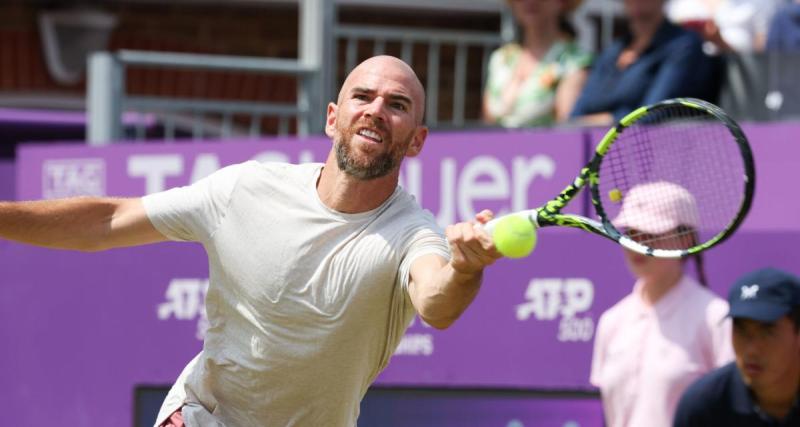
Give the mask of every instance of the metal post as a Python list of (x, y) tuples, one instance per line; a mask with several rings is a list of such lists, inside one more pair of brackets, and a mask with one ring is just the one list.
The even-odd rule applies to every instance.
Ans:
[(307, 107), (308, 112), (304, 120), (298, 120), (298, 134), (302, 136), (311, 132), (320, 132), (324, 127), (324, 120), (326, 105), (330, 95), (328, 85), (332, 73), (333, 25), (335, 2), (331, 0), (301, 0), (299, 14), (299, 59), (302, 64), (313, 68), (317, 71), (303, 80), (298, 87), (298, 103)]
[(122, 135), (122, 102), (124, 83), (124, 71), (122, 66), (110, 52), (96, 52), (90, 55), (88, 67), (87, 114), (87, 127), (86, 134), (89, 145), (105, 145), (120, 139)]
[(516, 22), (510, 7), (506, 6), (502, 8), (500, 16), (501, 20), (501, 36), (503, 43), (507, 43), (515, 41), (517, 37), (517, 27)]

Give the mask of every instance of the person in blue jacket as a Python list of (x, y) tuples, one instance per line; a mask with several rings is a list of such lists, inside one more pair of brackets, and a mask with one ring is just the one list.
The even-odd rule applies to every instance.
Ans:
[(672, 24), (666, 18), (664, 11), (665, 0), (625, 0), (624, 4), (628, 25), (628, 33), (604, 50), (597, 59), (571, 114), (572, 121), (586, 125), (608, 125), (641, 106), (676, 97), (695, 97), (708, 100), (713, 102), (719, 89), (721, 76), (714, 75), (719, 68), (718, 59), (709, 58), (703, 51), (701, 38), (695, 33)]

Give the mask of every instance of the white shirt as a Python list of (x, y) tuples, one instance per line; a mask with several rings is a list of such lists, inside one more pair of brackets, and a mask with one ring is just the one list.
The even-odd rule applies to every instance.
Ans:
[(433, 253), (449, 258), (447, 245), (430, 212), (423, 211), (410, 195), (399, 187), (387, 201), (372, 211), (355, 214), (338, 213), (324, 205), (317, 195), (316, 184), (322, 164), (291, 165), (248, 162), (223, 169), (193, 185), (147, 196), (143, 200), (148, 217), (159, 231), (171, 239), (202, 242), (209, 256), (210, 283), (205, 304), (209, 323), (202, 353), (190, 362), (160, 411), (157, 424), (182, 405), (184, 418), (197, 425), (256, 426), (354, 426), (362, 397), (379, 372), (385, 367), (415, 313), (407, 293), (410, 263), (421, 255)]
[(606, 422), (609, 427), (671, 427), (678, 400), (690, 384), (705, 373), (728, 362), (733, 359), (730, 319), (726, 319), (728, 304), (688, 276), (684, 276), (677, 285), (652, 306), (645, 304), (641, 297), (641, 284), (637, 282), (633, 292), (604, 313), (599, 320), (595, 340), (590, 382), (600, 388)]
[[(697, 0), (671, 0), (666, 6), (666, 14), (671, 21), (678, 23), (694, 20), (706, 20), (713, 19), (719, 29), (723, 40), (737, 52), (745, 53), (754, 51), (757, 38), (761, 37), (765, 40), (772, 17), (781, 3), (781, 0), (721, 0), (717, 3)], [(716, 3), (713, 9), (709, 3)]]

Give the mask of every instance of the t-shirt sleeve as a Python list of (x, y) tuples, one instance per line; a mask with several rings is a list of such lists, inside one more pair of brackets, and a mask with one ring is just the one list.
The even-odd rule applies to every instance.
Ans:
[(169, 239), (179, 241), (193, 241), (204, 242), (209, 240), (225, 215), (234, 189), (239, 178), (248, 163), (226, 167), (188, 186), (175, 188), (162, 192), (151, 194), (141, 198), (148, 217), (156, 229)]
[(499, 84), (499, 75), (508, 67), (506, 59), (508, 48), (507, 46), (503, 46), (491, 52), (487, 65), (487, 77), (485, 85), (485, 93), (492, 95), (495, 95)]
[(483, 94), (485, 105), (487, 106), (490, 116), (499, 117), (503, 112), (503, 108), (501, 100), (502, 96), (502, 91), (509, 77), (510, 67), (509, 59), (514, 55), (515, 50), (512, 44), (508, 44), (493, 51), (489, 58), (487, 66), (487, 75)]
[(420, 227), (415, 230), (403, 257), (399, 270), (399, 276), (402, 287), (407, 294), (410, 275), (410, 270), (415, 260), (424, 255), (433, 254), (438, 255), (447, 260), (450, 260), (450, 251), (442, 231), (435, 223), (431, 222), (429, 225)]
[(591, 66), (593, 59), (593, 55), (576, 45), (569, 48), (564, 59), (564, 74), (569, 75), (580, 70), (587, 69)]

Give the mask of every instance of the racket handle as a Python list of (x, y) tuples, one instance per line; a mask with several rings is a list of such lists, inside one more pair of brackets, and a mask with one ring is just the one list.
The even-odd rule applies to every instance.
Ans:
[(538, 228), (537, 215), (538, 217), (538, 209), (529, 209), (515, 212), (495, 218), (484, 224), (482, 226), (491, 236), (497, 223), (504, 218), (511, 216), (518, 216), (523, 218), (531, 222), (534, 226)]

